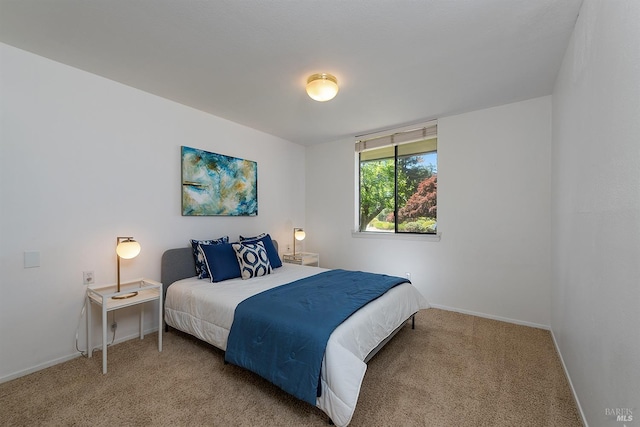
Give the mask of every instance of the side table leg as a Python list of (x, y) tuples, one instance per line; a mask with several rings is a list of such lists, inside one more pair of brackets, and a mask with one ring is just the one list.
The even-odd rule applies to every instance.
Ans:
[(91, 300), (87, 293), (86, 302), (86, 327), (87, 329), (86, 334), (87, 352), (88, 358), (92, 358), (92, 313)]
[(103, 332), (102, 347), (103, 371), (103, 375), (107, 373), (107, 317), (106, 302), (102, 307), (102, 328)]
[(158, 323), (158, 351), (161, 352), (162, 350), (162, 344), (163, 322), (163, 290), (159, 288), (158, 309), (159, 316)]
[(139, 333), (141, 341), (143, 338), (144, 340), (144, 327), (143, 329), (144, 321), (144, 304), (146, 303), (141, 303), (143, 304), (140, 304)]

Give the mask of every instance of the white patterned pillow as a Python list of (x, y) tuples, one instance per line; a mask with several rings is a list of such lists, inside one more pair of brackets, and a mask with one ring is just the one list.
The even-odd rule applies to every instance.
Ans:
[(276, 248), (271, 237), (268, 233), (262, 233), (258, 235), (251, 237), (245, 237), (241, 235), (239, 237), (239, 241), (242, 243), (254, 243), (259, 241), (263, 243), (267, 252), (272, 269), (278, 268), (282, 266), (282, 262), (279, 256)]
[(241, 276), (243, 280), (266, 275), (272, 273), (272, 268), (264, 244), (261, 242), (254, 242), (250, 243), (233, 243), (232, 246), (235, 252), (241, 272)]

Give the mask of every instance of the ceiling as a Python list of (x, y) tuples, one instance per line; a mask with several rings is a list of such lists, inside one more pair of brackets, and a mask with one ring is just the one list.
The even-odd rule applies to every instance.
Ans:
[[(0, 41), (31, 52), (303, 145), (309, 145), (550, 94), (583, 0), (142, 0), (0, 0)], [(335, 74), (341, 87), (336, 99), (322, 103), (311, 100), (304, 91), (307, 76), (320, 71)]]

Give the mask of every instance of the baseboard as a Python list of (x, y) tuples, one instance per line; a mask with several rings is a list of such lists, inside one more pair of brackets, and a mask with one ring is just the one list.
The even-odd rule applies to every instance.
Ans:
[(561, 352), (556, 339), (553, 329), (550, 329), (551, 334), (554, 345), (557, 353), (560, 359), (562, 367), (570, 387), (572, 394), (580, 415), (582, 423), (586, 427), (588, 427), (588, 424), (586, 420), (585, 414), (582, 408), (575, 389), (568, 371)]
[(484, 313), (467, 310), (441, 305), (429, 303), (430, 307), (444, 310), (449, 311), (456, 312), (499, 321), (542, 329), (546, 330), (550, 330), (550, 326), (525, 321), (498, 316), (488, 314)]
[[(82, 356), (82, 354), (78, 352), (74, 352), (73, 354), (54, 359), (26, 369), (18, 371), (2, 377), (0, 377), (0, 384), (6, 382), (16, 379), (47, 368)], [(139, 338), (139, 334), (138, 332), (114, 340), (113, 344), (117, 344), (135, 338)], [(157, 327), (145, 330), (144, 335), (148, 335), (158, 331)], [(94, 348), (94, 351), (103, 349), (101, 345)]]
[(59, 358), (55, 359), (38, 365), (10, 374), (0, 378), (0, 383), (6, 382), (25, 376), (43, 369), (74, 359), (81, 356), (81, 353), (76, 353)]

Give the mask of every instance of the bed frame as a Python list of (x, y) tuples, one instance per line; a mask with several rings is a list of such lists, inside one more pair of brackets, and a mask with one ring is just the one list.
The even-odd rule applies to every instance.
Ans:
[(183, 248), (169, 249), (163, 253), (161, 263), (161, 282), (163, 285), (163, 296), (166, 296), (167, 288), (176, 281), (187, 278), (196, 276), (195, 263), (192, 248), (188, 247)]
[[(163, 253), (161, 263), (161, 281), (163, 285), (163, 303), (166, 299), (166, 292), (168, 287), (177, 280), (194, 277), (196, 273), (195, 268), (195, 263), (191, 246), (183, 248), (169, 249)], [(406, 320), (383, 341), (366, 356), (363, 362), (368, 363), (383, 346), (393, 338), (406, 323)], [(412, 329), (415, 329), (415, 313), (410, 316), (412, 323)], [(278, 251), (278, 243), (274, 240), (274, 245)], [(165, 331), (168, 331), (169, 328), (165, 321)]]

